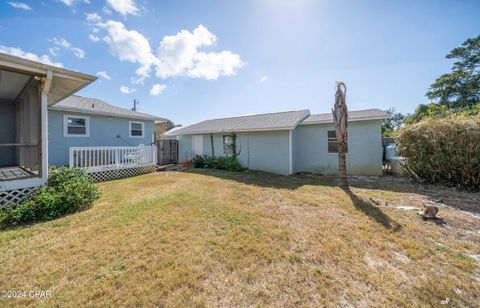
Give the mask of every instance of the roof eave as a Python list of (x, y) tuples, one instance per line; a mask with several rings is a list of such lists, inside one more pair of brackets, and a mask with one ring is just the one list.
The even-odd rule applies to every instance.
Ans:
[(101, 115), (110, 117), (114, 117), (130, 119), (139, 119), (144, 120), (155, 121), (158, 119), (155, 117), (150, 117), (146, 116), (144, 117), (140, 115), (132, 116), (123, 115), (112, 113), (95, 110), (87, 110), (80, 108), (79, 108), (60, 106), (58, 106), (54, 105), (49, 107), (50, 110), (62, 111), (79, 113), (83, 114), (92, 115), (92, 114), (97, 115)]
[(200, 134), (221, 133), (230, 133), (251, 132), (257, 132), (272, 131), (276, 131), (291, 130), (295, 128), (294, 126), (290, 126), (286, 127), (267, 128), (245, 129), (238, 129), (216, 130), (197, 131), (189, 132), (178, 132), (176, 131), (171, 133), (170, 135), (174, 136), (175, 135), (195, 135)]
[[(367, 121), (370, 120), (383, 120), (389, 117), (387, 116), (389, 115), (383, 115), (381, 116), (375, 116), (361, 117), (348, 119), (348, 122)], [(321, 124), (325, 124), (334, 123), (332, 118), (332, 120), (311, 121), (309, 121), (300, 123), (300, 125), (306, 125)]]
[(42, 63), (11, 55), (2, 53), (0, 53), (0, 66), (6, 67), (18, 72), (21, 72), (31, 74), (35, 74), (46, 75), (48, 70), (51, 70), (54, 75), (58, 77), (93, 82), (98, 77), (87, 74), (70, 70), (63, 68)]

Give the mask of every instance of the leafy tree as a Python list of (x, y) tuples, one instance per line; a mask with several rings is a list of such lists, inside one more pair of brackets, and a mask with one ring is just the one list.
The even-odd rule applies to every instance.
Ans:
[(430, 118), (437, 118), (444, 117), (452, 113), (446, 105), (441, 105), (433, 103), (427, 104), (420, 104), (415, 110), (413, 114), (410, 114), (405, 117), (404, 122), (407, 125), (417, 123), (425, 119)]
[(402, 113), (398, 112), (393, 107), (386, 110), (386, 112), (389, 116), (388, 118), (383, 120), (382, 123), (382, 135), (386, 137), (391, 137), (395, 136), (398, 130), (403, 124), (405, 117)]
[(426, 95), (430, 99), (441, 105), (446, 105), (450, 109), (461, 109), (475, 105), (480, 102), (480, 35), (479, 37), (467, 39), (461, 46), (454, 49), (445, 57), (448, 59), (456, 59), (453, 65), (451, 72), (440, 76), (431, 86)]

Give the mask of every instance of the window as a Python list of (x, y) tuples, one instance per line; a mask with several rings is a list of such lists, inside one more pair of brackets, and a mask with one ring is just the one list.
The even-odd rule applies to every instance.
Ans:
[(232, 155), (233, 153), (233, 137), (230, 135), (224, 135), (223, 138), (223, 144), (224, 154), (228, 155)]
[(88, 137), (89, 135), (89, 117), (82, 116), (64, 115), (64, 136), (67, 137)]
[(143, 138), (144, 136), (144, 123), (142, 122), (136, 122), (131, 121), (129, 122), (130, 128), (129, 138)]
[[(328, 133), (328, 153), (338, 153), (338, 141), (336, 135), (336, 131), (334, 130), (329, 130)], [(347, 131), (346, 137), (345, 148), (345, 152), (348, 153), (348, 133)]]

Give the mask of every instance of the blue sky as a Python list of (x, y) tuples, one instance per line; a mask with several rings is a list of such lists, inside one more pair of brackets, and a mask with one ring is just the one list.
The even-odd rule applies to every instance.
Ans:
[(229, 1), (68, 0), (18, 1), (1, 0), (0, 5), (0, 50), (61, 64), (67, 68), (102, 77), (78, 94), (100, 98), (115, 105), (130, 108), (134, 98), (140, 101), (139, 110), (169, 118), (177, 123), (188, 124), (209, 118), (291, 110), (310, 109), (312, 113), (329, 112), (334, 99), (335, 81), (342, 80), (347, 84), (347, 100), (350, 110), (393, 107), (402, 112), (412, 112), (418, 104), (427, 102), (424, 94), (436, 77), (450, 70), (451, 62), (444, 57), (453, 48), (460, 45), (466, 38), (480, 35), (480, 1), (388, 1), (365, 1), (261, 0)]

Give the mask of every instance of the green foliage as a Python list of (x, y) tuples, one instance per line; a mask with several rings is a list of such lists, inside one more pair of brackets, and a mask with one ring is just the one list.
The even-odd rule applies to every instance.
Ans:
[(226, 157), (224, 156), (216, 157), (212, 156), (210, 157), (206, 157), (204, 161), (204, 168), (215, 169), (233, 171), (239, 171), (243, 170), (243, 168), (238, 160), (239, 159), (235, 156)]
[(54, 219), (58, 217), (91, 207), (94, 201), (99, 198), (100, 194), (98, 190), (84, 170), (79, 168), (75, 169), (70, 169), (65, 166), (60, 168), (51, 168), (47, 186), (41, 187), (36, 190), (23, 202), (19, 205), (15, 207), (8, 207), (0, 210), (0, 226), (14, 225), (24, 223)]
[(208, 157), (205, 155), (197, 155), (199, 154), (195, 155), (194, 156), (192, 159), (192, 164), (194, 168), (204, 168), (205, 166), (205, 159)]
[(385, 137), (393, 137), (397, 135), (398, 130), (403, 124), (405, 117), (404, 115), (399, 112), (396, 112), (395, 108), (389, 108), (386, 112), (389, 116), (388, 118), (383, 120), (382, 123), (382, 135)]
[(440, 183), (470, 190), (480, 190), (480, 116), (470, 118), (459, 116), (451, 116), (439, 119), (429, 118), (424, 121), (401, 128), (398, 138), (399, 154), (405, 158), (404, 169), (407, 174), (414, 179), (430, 183)]
[(449, 109), (461, 109), (478, 104), (480, 101), (480, 35), (479, 37), (467, 39), (461, 46), (454, 49), (445, 57), (449, 59), (456, 59), (451, 72), (440, 76), (430, 88), (427, 93), (427, 97), (437, 102), (438, 104), (448, 106)]
[(429, 118), (461, 117), (463, 116), (466, 117), (475, 116), (480, 114), (480, 103), (458, 110), (450, 109), (445, 105), (441, 105), (433, 103), (428, 104), (422, 104), (417, 107), (414, 113), (406, 116), (404, 122), (407, 125), (417, 123)]

